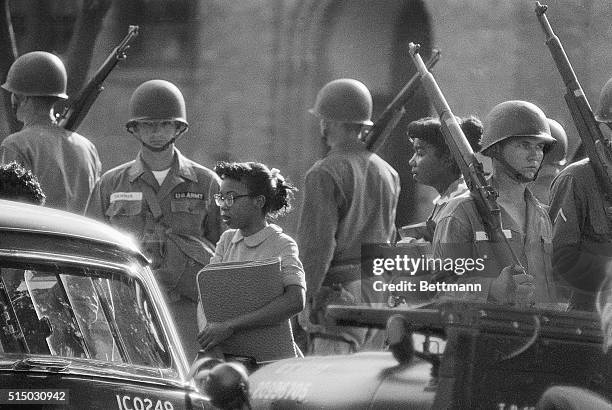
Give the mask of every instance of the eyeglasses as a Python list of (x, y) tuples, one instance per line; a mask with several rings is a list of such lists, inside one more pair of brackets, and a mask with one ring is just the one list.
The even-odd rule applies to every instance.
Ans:
[(221, 207), (225, 204), (227, 207), (231, 207), (234, 203), (235, 199), (252, 196), (252, 194), (236, 195), (230, 193), (225, 195), (219, 193), (213, 195), (216, 205)]

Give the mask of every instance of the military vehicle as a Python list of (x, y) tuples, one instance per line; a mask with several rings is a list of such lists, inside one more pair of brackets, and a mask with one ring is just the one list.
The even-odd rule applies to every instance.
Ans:
[(198, 391), (195, 381), (189, 377), (189, 368), (175, 329), (159, 288), (148, 265), (148, 261), (129, 237), (101, 223), (69, 213), (0, 199), (0, 408), (41, 408), (148, 410), (213, 409), (209, 399)]
[(387, 352), (364, 352), (340, 356), (312, 356), (301, 359), (288, 359), (264, 366), (249, 376), (250, 402), (253, 409), (484, 409), (514, 410), (534, 409), (543, 392), (550, 386), (559, 385), (580, 386), (609, 397), (611, 390), (608, 361), (605, 355), (598, 316), (591, 312), (565, 312), (543, 308), (520, 309), (492, 304), (451, 301), (414, 309), (405, 304), (393, 307), (330, 306), (327, 313), (340, 324), (386, 328), (389, 347)]

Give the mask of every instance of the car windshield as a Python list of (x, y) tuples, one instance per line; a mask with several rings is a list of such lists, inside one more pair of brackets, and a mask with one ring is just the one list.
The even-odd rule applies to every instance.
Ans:
[(86, 358), (114, 362), (166, 368), (170, 366), (169, 350), (149, 297), (138, 280), (124, 272), (57, 263), (49, 264), (31, 264), (0, 260), (0, 350), (5, 353), (30, 353), (75, 358)]

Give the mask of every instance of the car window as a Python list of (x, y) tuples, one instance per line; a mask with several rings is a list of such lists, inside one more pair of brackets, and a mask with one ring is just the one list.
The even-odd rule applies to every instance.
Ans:
[(166, 368), (170, 366), (169, 350), (148, 295), (139, 281), (123, 272), (76, 266), (19, 264), (14, 262), (4, 262), (0, 261), (0, 274), (2, 281), (0, 288), (1, 327), (0, 332), (0, 350), (9, 353), (25, 352), (56, 356), (86, 358), (114, 362)]

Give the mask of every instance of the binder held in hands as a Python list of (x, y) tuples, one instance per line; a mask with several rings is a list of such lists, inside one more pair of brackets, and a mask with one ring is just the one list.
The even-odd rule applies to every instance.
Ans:
[[(221, 322), (243, 314), (251, 312), (264, 306), (284, 293), (284, 287), (281, 280), (281, 269), (280, 258), (274, 258), (256, 261), (212, 263), (206, 266), (198, 273), (197, 280), (201, 302), (207, 321), (212, 322)], [(252, 357), (258, 362), (263, 362), (296, 356), (291, 326), (288, 319), (275, 325), (261, 327), (237, 332), (219, 345), (221, 351), (226, 354)]]

